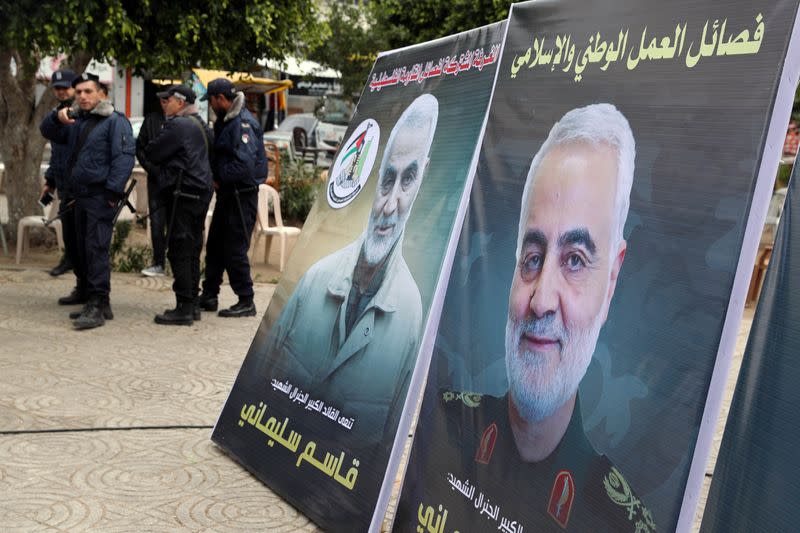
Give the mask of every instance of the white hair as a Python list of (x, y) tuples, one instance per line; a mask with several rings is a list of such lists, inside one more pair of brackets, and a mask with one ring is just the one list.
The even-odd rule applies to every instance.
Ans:
[(594, 147), (609, 146), (614, 149), (617, 155), (617, 182), (615, 203), (616, 227), (611, 236), (617, 243), (623, 241), (623, 231), (629, 208), (634, 169), (635, 153), (635, 141), (629, 124), (626, 118), (613, 104), (600, 103), (570, 110), (552, 128), (547, 138), (533, 159), (527, 175), (522, 197), (516, 256), (519, 259), (530, 208), (529, 198), (538, 167), (548, 152), (555, 147), (573, 142), (584, 142)]
[(425, 149), (424, 154), (427, 159), (431, 147), (435, 132), (438, 119), (438, 102), (437, 98), (430, 94), (423, 94), (415, 99), (403, 112), (390, 133), (381, 162), (380, 169), (380, 174), (382, 175), (388, 158), (392, 152), (391, 147), (398, 131), (407, 128), (428, 128), (428, 138), (423, 140)]

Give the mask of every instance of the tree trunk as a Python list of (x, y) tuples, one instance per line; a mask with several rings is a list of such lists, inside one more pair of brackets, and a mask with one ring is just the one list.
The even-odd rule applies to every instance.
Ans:
[[(36, 103), (36, 73), (40, 61), (40, 57), (27, 57), (16, 50), (0, 50), (0, 154), (5, 167), (3, 180), (8, 202), (9, 219), (5, 233), (15, 239), (17, 223), (24, 216), (39, 214), (42, 210), (37, 204), (43, 183), (43, 175), (40, 169), (43, 151), (46, 141), (39, 132), (39, 123), (54, 106), (56, 102), (53, 92), (48, 89)], [(80, 72), (89, 61), (84, 54), (78, 54), (79, 58), (72, 62), (73, 67), (80, 67), (75, 71)]]

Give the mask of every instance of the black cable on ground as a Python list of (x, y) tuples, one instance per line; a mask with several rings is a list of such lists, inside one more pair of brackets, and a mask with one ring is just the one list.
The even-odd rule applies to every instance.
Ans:
[(179, 429), (213, 429), (212, 425), (174, 425), (170, 426), (144, 426), (122, 427), (77, 428), (71, 429), (66, 428), (54, 429), (7, 430), (0, 430), (0, 435), (36, 434), (41, 433), (99, 432), (100, 431), (120, 431), (143, 430), (156, 430)]

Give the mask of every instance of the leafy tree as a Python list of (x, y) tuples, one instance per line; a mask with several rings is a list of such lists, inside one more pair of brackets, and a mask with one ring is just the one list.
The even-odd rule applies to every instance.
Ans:
[(391, 49), (427, 41), (468, 30), (507, 18), (511, 0), (378, 0), (375, 4), (375, 30), (380, 32)]
[(327, 32), (323, 44), (310, 51), (309, 58), (342, 73), (341, 81), (343, 94), (347, 96), (356, 96), (360, 93), (379, 51), (387, 49), (388, 43), (372, 24), (377, 4), (373, 3), (360, 7), (346, 3), (332, 3), (326, 15)]
[(0, 153), (5, 166), (5, 180), (9, 203), (10, 225), (14, 228), (20, 217), (35, 212), (40, 185), (39, 170), (45, 141), (38, 132), (38, 124), (55, 102), (49, 91), (36, 103), (36, 73), (42, 57), (64, 53), (68, 54), (68, 65), (77, 72), (82, 72), (91, 57), (100, 60), (113, 59), (139, 73), (174, 77), (196, 66), (246, 71), (262, 57), (283, 57), (289, 53), (302, 53), (304, 47), (317, 45), (323, 34), (317, 20), (314, 0), (201, 0), (185, 3), (156, 0), (64, 0), (57, 2), (30, 0), (0, 0)]
[(329, 34), (322, 45), (312, 50), (309, 56), (314, 60), (340, 71), (345, 95), (359, 94), (379, 52), (415, 44), (460, 32), (505, 19), (512, 1), (508, 0), (375, 0), (358, 7), (347, 3), (332, 3), (326, 18)]

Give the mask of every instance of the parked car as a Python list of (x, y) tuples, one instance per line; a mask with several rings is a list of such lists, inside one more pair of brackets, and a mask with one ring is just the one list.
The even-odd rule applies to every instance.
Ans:
[(287, 116), (280, 124), (277, 129), (265, 133), (263, 138), (265, 142), (274, 142), (281, 151), (285, 151), (292, 158), (296, 157), (298, 147), (294, 145), (293, 134), (295, 128), (300, 126), (306, 133), (308, 146), (312, 148), (326, 148), (330, 150), (318, 153), (317, 162), (318, 166), (329, 167), (332, 163), (335, 150), (340, 144), (347, 129), (347, 121), (342, 121), (342, 117), (332, 117), (336, 122), (327, 121), (328, 116), (321, 114), (322, 120), (310, 113), (302, 113)]

